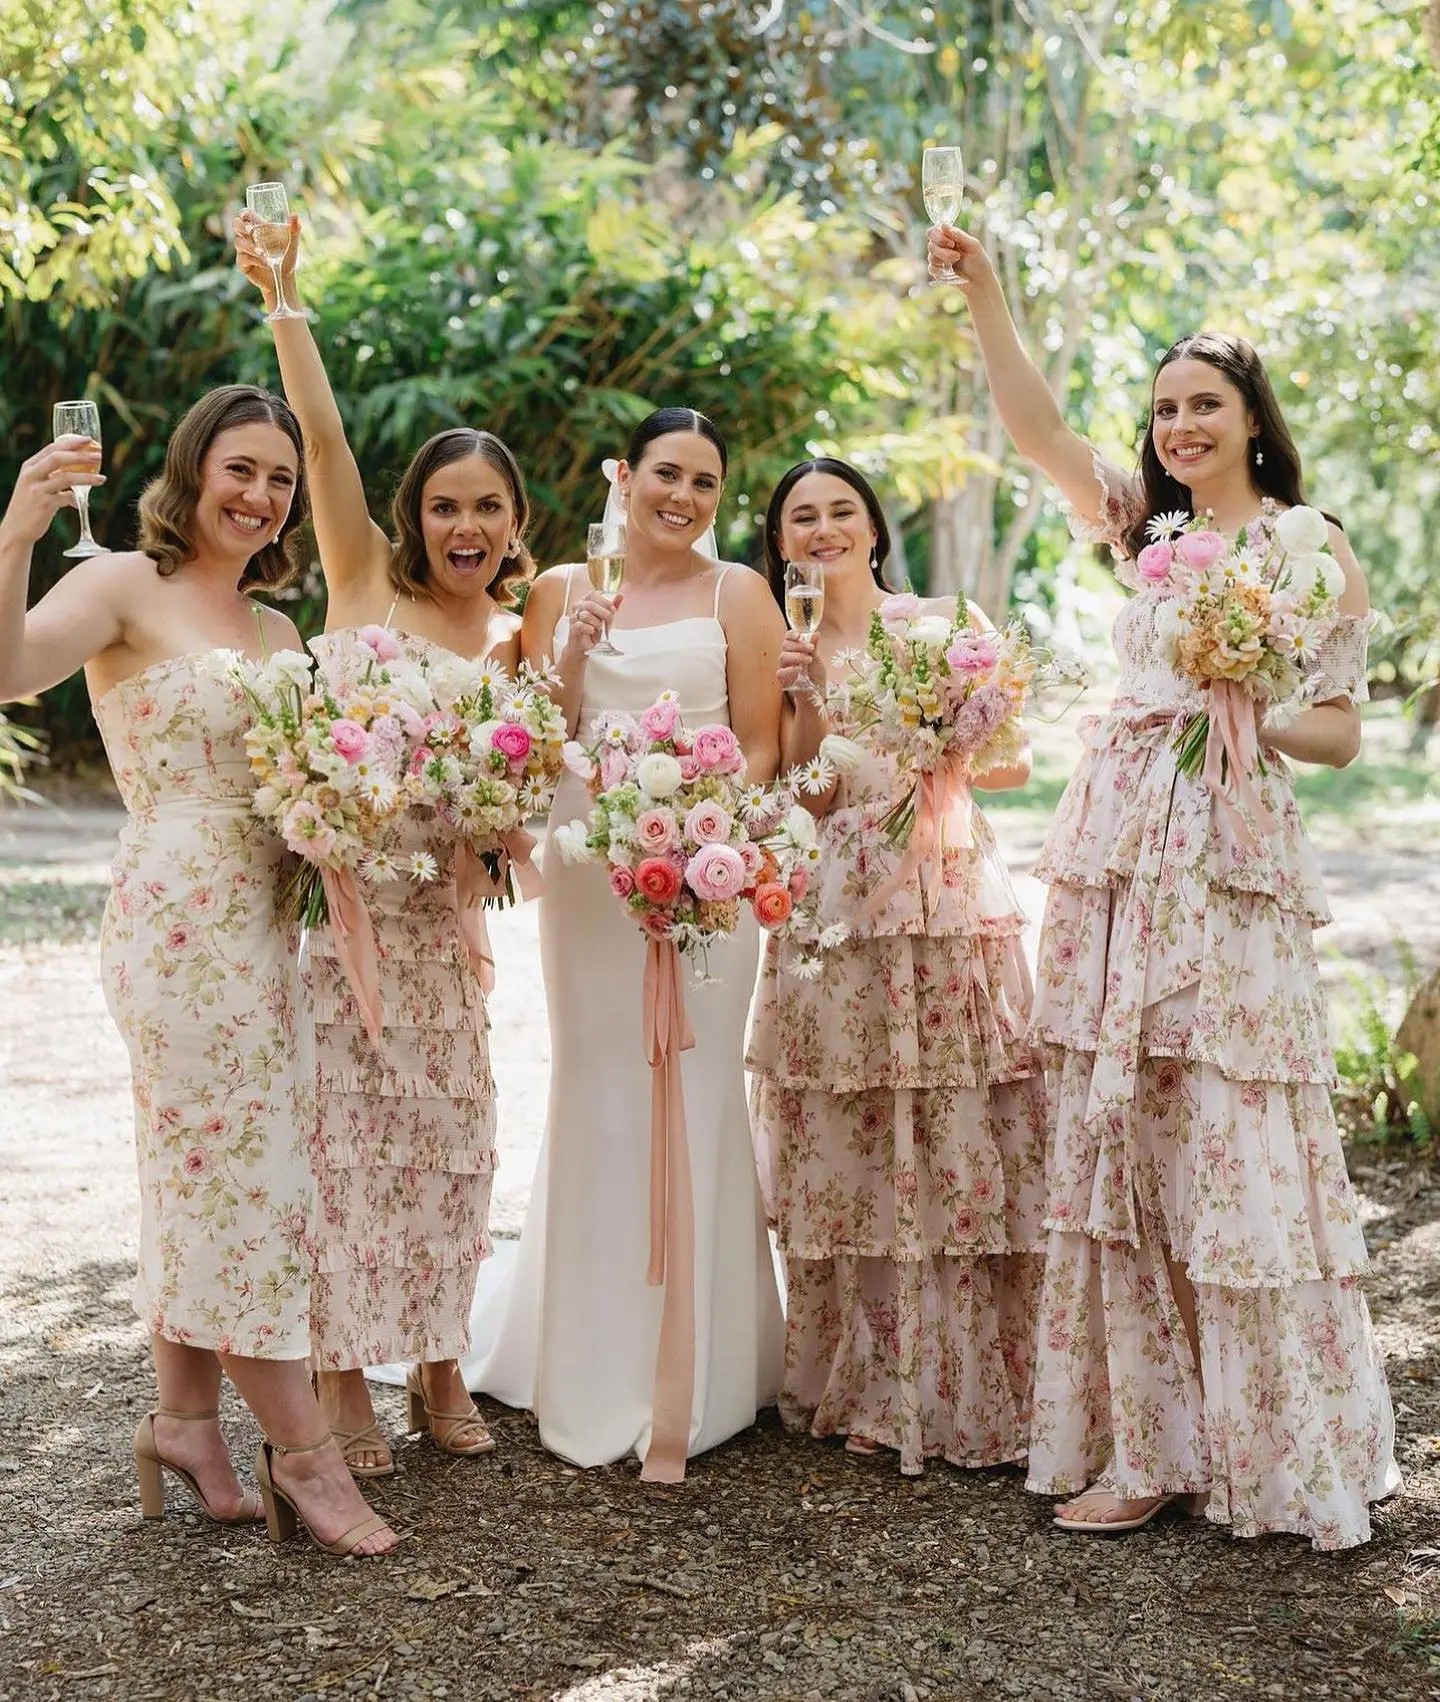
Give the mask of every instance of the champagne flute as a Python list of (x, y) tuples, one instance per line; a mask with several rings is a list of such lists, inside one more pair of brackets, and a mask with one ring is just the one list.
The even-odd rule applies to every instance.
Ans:
[[(824, 572), (821, 563), (808, 557), (786, 561), (784, 577), (785, 607), (787, 619), (792, 629), (806, 638), (813, 638), (821, 623), (824, 606)], [(785, 688), (791, 695), (807, 689), (814, 695), (813, 683), (808, 681)]]
[[(57, 439), (67, 434), (77, 434), (99, 443), (101, 438), (98, 406), (87, 399), (57, 402), (53, 410), (53, 437)], [(95, 542), (91, 533), (89, 514), (90, 486), (78, 484), (71, 487), (78, 511), (81, 535), (76, 544), (62, 553), (68, 558), (81, 558), (104, 552), (104, 547)]]
[[(964, 190), (964, 169), (962, 151), (958, 146), (925, 147), (922, 160), (922, 186), (925, 209), (933, 224), (955, 224), (960, 213)], [(958, 281), (959, 275), (947, 264), (935, 274), (935, 281)]]
[(285, 303), (281, 268), (291, 240), (288, 200), (284, 185), (278, 181), (250, 185), (246, 192), (246, 205), (255, 220), (250, 233), (272, 269), (276, 292), (276, 309), (266, 316), (267, 322), (305, 316)]
[[(611, 599), (618, 594), (622, 585), (626, 558), (626, 529), (623, 521), (612, 524), (603, 522), (589, 525), (587, 532), (587, 574), (592, 587)], [(621, 651), (604, 636), (591, 648), (590, 655), (621, 655)]]

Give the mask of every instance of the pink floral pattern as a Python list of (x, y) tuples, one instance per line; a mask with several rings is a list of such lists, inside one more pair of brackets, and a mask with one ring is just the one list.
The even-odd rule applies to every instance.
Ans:
[(977, 812), (972, 847), (946, 846), (941, 886), (933, 906), (918, 877), (899, 889), (873, 918), (861, 913), (897, 861), (878, 824), (901, 790), (893, 759), (871, 751), (838, 807), (822, 820), (821, 919), (853, 930), (847, 943), (827, 953), (821, 977), (809, 981), (789, 972), (789, 947), (769, 941), (750, 1040), (755, 1133), (766, 1204), (785, 1258), (788, 1290), (786, 1368), (779, 1406), (786, 1423), (819, 1436), (852, 1433), (894, 1448), (907, 1475), (936, 1455), (963, 1467), (1023, 1459), (1027, 1444), (1036, 1310), (1042, 1267), (1046, 1112), (1042, 1077), (1023, 1036), (1032, 991), (1020, 944), (1022, 919), (987, 824)]
[(101, 962), (107, 1004), (130, 1052), (141, 1203), (136, 1311), (150, 1331), (168, 1340), (256, 1359), (304, 1358), (309, 1352), (310, 1265), (308, 1239), (314, 1194), (305, 1145), (314, 1109), (310, 1025), (297, 963), (298, 935), (276, 916), (276, 894), (289, 857), (251, 810), (252, 782), (242, 738), (247, 719), (244, 699), (230, 677), (234, 653), (217, 651), (162, 660), (119, 684), (96, 701), (95, 714), (126, 809), (102, 931)]
[[(484, 999), (458, 932), (453, 874), (453, 837), (413, 810), (403, 817), (390, 851), (400, 860), (421, 849), (437, 857), (442, 878), (427, 884), (393, 881), (364, 888), (377, 942), (384, 1027), (378, 1047), (371, 1044), (325, 929), (312, 939), (320, 1113), (312, 1153), (319, 1193), (313, 1323), (315, 1362), (331, 1370), (404, 1360), (432, 1362), (459, 1357), (469, 1345), (469, 1317), (478, 1265), (490, 1252), (488, 1217), (495, 1162), (495, 1110)], [(323, 665), (326, 647), (353, 641), (344, 632), (315, 641)], [(397, 632), (400, 645), (421, 653), (427, 641)]]
[[(1040, 1314), (1029, 1488), (1044, 1493), (1074, 1493), (1106, 1472), (1124, 1497), (1209, 1490), (1208, 1517), (1241, 1535), (1290, 1531), (1325, 1549), (1352, 1546), (1370, 1537), (1369, 1504), (1396, 1487), (1391, 1402), (1359, 1281), (1368, 1257), (1328, 1093), (1333, 1070), (1312, 935), (1329, 918), (1316, 857), (1295, 806), (1288, 767), (1274, 756), (1258, 786), (1278, 829), (1249, 843), (1199, 783), (1177, 774), (1170, 740), (1204, 696), (1169, 666), (1154, 627), (1164, 588), (1142, 588), (1118, 615), (1114, 636), (1122, 674), (1114, 708), (1087, 729), (1088, 752), (1066, 790), (1036, 873), (1052, 887), (1041, 940), (1031, 1037), (1053, 1065), (1056, 1124), (1049, 1170), (1049, 1251)], [(1363, 648), (1347, 622), (1328, 676), (1346, 696), (1363, 696)], [(1129, 513), (1124, 476), (1101, 466), (1106, 540), (1116, 543)], [(1185, 1270), (1195, 1293), (1199, 1364), (1174, 1301), (1166, 1257)]]

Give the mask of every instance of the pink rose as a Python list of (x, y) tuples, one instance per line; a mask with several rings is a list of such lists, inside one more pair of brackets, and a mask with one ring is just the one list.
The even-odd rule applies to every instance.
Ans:
[(652, 742), (665, 742), (672, 738), (679, 720), (679, 707), (677, 702), (661, 700), (653, 704), (642, 712), (639, 718), (641, 728)]
[(1170, 577), (1175, 552), (1167, 541), (1156, 541), (1145, 546), (1136, 558), (1136, 569), (1139, 576), (1146, 584), (1155, 585), (1165, 583)]
[(534, 742), (530, 733), (522, 724), (506, 722), (498, 726), (492, 734), (492, 746), (502, 754), (512, 766), (522, 766), (530, 754)]
[(384, 662), (394, 659), (401, 654), (401, 646), (387, 628), (372, 624), (361, 627), (357, 633), (358, 640), (373, 652), (378, 660)]
[(1226, 542), (1222, 535), (1209, 528), (1183, 534), (1176, 543), (1175, 552), (1181, 562), (1195, 571), (1204, 572), (1214, 565), (1226, 552)]
[(640, 919), (641, 928), (650, 938), (663, 941), (668, 939), (675, 923), (669, 912), (662, 910), (652, 910), (645, 913)]
[(673, 848), (678, 840), (678, 825), (674, 814), (669, 808), (657, 807), (642, 811), (635, 818), (635, 838), (642, 850), (653, 855)]
[(673, 864), (664, 858), (651, 857), (642, 860), (635, 872), (635, 878), (638, 891), (653, 904), (664, 905), (671, 904), (679, 894), (681, 886), (680, 874)]
[(688, 753), (677, 758), (679, 764), (683, 783), (692, 783), (700, 778), (702, 771), (701, 764), (695, 755)]
[(360, 724), (348, 718), (341, 718), (331, 723), (330, 734), (333, 747), (351, 766), (358, 764), (365, 756), (369, 747), (369, 737)]
[(204, 1174), (209, 1167), (209, 1161), (208, 1156), (203, 1148), (197, 1146), (190, 1149), (185, 1153), (182, 1159), (182, 1168), (186, 1176), (195, 1177)]
[(810, 877), (807, 869), (803, 867), (797, 867), (791, 874), (789, 882), (789, 890), (792, 897), (796, 902), (802, 902), (808, 890)]
[(700, 843), (728, 843), (733, 823), (731, 815), (718, 803), (707, 800), (693, 806), (685, 819), (685, 832), (692, 839)]
[(990, 636), (982, 633), (960, 635), (946, 652), (946, 660), (952, 671), (965, 676), (975, 676), (991, 672), (998, 662), (999, 648)]
[(634, 876), (628, 868), (614, 867), (610, 871), (610, 885), (612, 893), (620, 899), (627, 899), (637, 890)]
[(695, 732), (693, 742), (694, 756), (704, 771), (730, 773), (743, 768), (744, 758), (737, 738), (728, 726), (716, 724), (703, 727)]
[(763, 858), (759, 847), (748, 839), (735, 847), (745, 866), (747, 882), (753, 882), (760, 873), (763, 866)]
[(892, 635), (903, 636), (908, 629), (909, 623), (921, 613), (921, 603), (920, 598), (912, 593), (895, 593), (883, 599), (879, 607), (879, 612), (883, 628)]
[(166, 938), (166, 948), (172, 953), (180, 953), (188, 950), (192, 942), (192, 935), (190, 930), (182, 924), (172, 927), (168, 932)]
[(697, 896), (706, 900), (733, 900), (743, 892), (746, 881), (745, 865), (738, 853), (727, 845), (707, 843), (690, 859), (685, 871), (686, 879)]

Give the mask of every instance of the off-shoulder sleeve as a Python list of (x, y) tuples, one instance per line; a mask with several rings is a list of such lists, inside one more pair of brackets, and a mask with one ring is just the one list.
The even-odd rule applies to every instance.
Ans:
[(1341, 616), (1319, 647), (1315, 668), (1305, 677), (1304, 698), (1311, 704), (1341, 699), (1357, 704), (1368, 701), (1367, 666), (1368, 640), (1374, 616), (1368, 614), (1361, 616)]
[(1099, 494), (1096, 520), (1086, 520), (1068, 502), (1062, 505), (1072, 537), (1083, 544), (1108, 544), (1115, 559), (1117, 577), (1132, 588), (1139, 583), (1130, 567), (1124, 541), (1127, 533), (1144, 510), (1143, 497), (1135, 479), (1116, 466), (1095, 449), (1092, 453), (1092, 466)]

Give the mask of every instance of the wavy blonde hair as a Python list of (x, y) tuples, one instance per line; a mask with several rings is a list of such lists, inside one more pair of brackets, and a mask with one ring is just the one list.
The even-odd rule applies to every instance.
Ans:
[(395, 534), (390, 573), (393, 585), (413, 596), (430, 596), (427, 560), (421, 522), (421, 505), (425, 484), (440, 468), (476, 455), (500, 472), (507, 484), (515, 512), (516, 550), (506, 554), (487, 588), (500, 607), (515, 607), (519, 588), (534, 577), (536, 566), (523, 538), (532, 514), (523, 476), (512, 450), (492, 432), (467, 428), (452, 428), (432, 436), (416, 453), (403, 474), (392, 503), (392, 520)]
[(187, 411), (169, 438), (163, 472), (146, 486), (139, 500), (139, 550), (155, 559), (158, 573), (168, 577), (194, 556), (193, 523), (205, 458), (220, 432), (251, 423), (270, 423), (285, 433), (297, 451), (297, 479), (289, 511), (277, 535), (251, 557), (241, 582), (247, 592), (279, 589), (291, 582), (300, 571), (291, 547), (292, 534), (307, 519), (309, 509), (303, 438), (298, 420), (284, 399), (252, 385), (228, 385), (208, 392)]

